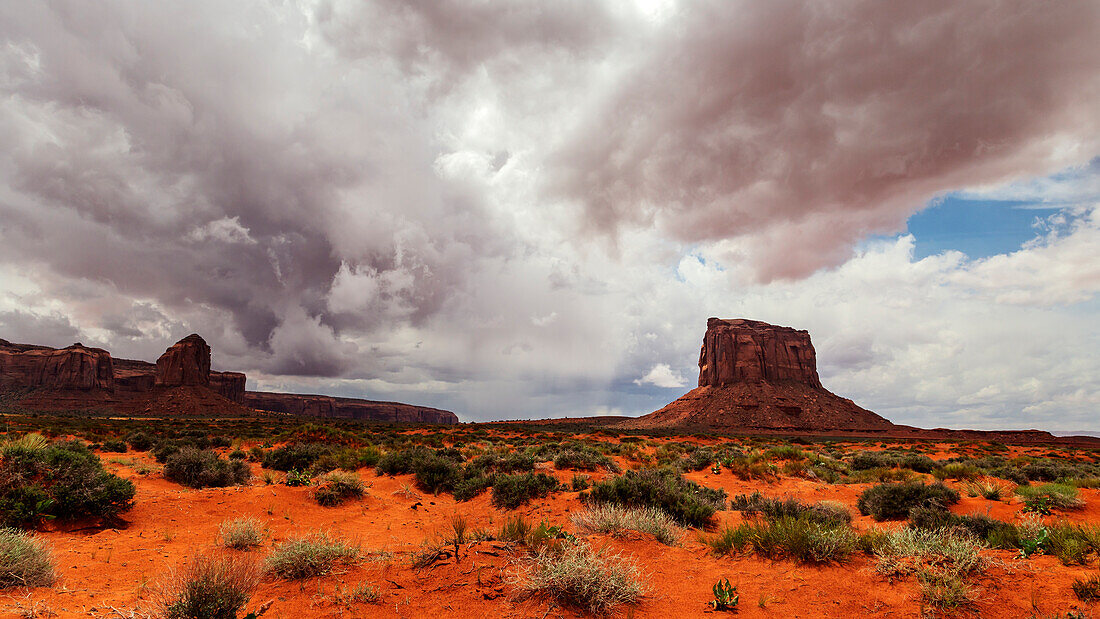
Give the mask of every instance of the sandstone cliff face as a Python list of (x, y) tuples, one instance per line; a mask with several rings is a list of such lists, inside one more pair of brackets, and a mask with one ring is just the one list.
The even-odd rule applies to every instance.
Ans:
[(243, 403), (245, 394), (246, 380), (246, 374), (238, 372), (216, 372), (212, 371), (209, 375), (209, 388), (232, 401), (238, 403)]
[(160, 386), (208, 386), (210, 382), (210, 348), (203, 338), (196, 334), (191, 334), (167, 349), (156, 362), (156, 384)]
[(711, 317), (704, 336), (699, 362), (700, 372), (699, 387), (654, 413), (619, 424), (623, 428), (695, 427), (730, 431), (779, 430), (839, 430), (886, 431), (895, 427), (889, 421), (823, 388), (816, 369), (816, 354), (807, 332), (746, 319), (725, 320)]
[(18, 387), (87, 390), (100, 389), (113, 391), (114, 383), (111, 355), (105, 350), (85, 347), (78, 343), (63, 349), (18, 345), (0, 339), (0, 387)]
[(700, 369), (699, 386), (721, 386), (744, 382), (797, 382), (821, 389), (821, 385), (816, 366), (816, 354), (807, 331), (772, 325), (763, 322), (743, 319), (729, 320), (709, 318), (701, 350), (699, 364)]
[(412, 423), (453, 424), (460, 422), (453, 412), (432, 408), (393, 402), (374, 401), (316, 395), (309, 395), (263, 392), (246, 392), (244, 402), (248, 406), (261, 410), (309, 417), (357, 419), (387, 422)]

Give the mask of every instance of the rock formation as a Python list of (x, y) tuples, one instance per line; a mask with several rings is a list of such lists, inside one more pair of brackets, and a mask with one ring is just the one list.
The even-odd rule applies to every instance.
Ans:
[(265, 411), (311, 417), (357, 419), (388, 422), (453, 424), (459, 421), (453, 412), (432, 408), (392, 402), (374, 401), (326, 396), (262, 392), (246, 392), (244, 402), (250, 407)]
[(763, 322), (743, 319), (729, 320), (709, 318), (699, 358), (700, 373), (698, 385), (718, 387), (743, 382), (753, 383), (791, 381), (805, 384), (820, 390), (821, 385), (816, 368), (816, 354), (807, 331), (772, 325)]
[(699, 427), (726, 430), (833, 430), (886, 431), (895, 427), (886, 419), (828, 391), (822, 387), (816, 368), (816, 354), (807, 332), (746, 319), (725, 320), (710, 318), (700, 354), (699, 387), (654, 413), (619, 424), (624, 428)]
[(210, 348), (203, 338), (196, 334), (191, 334), (167, 349), (157, 360), (155, 380), (158, 386), (208, 386), (210, 382)]
[(114, 376), (111, 356), (106, 350), (84, 347), (80, 342), (63, 349), (14, 344), (0, 339), (0, 386), (7, 388), (45, 388), (71, 390), (114, 389)]
[(246, 374), (238, 372), (216, 372), (212, 371), (209, 375), (209, 388), (232, 401), (238, 403), (244, 403), (246, 384)]
[(191, 334), (168, 348), (155, 364), (139, 360), (113, 359), (107, 351), (75, 344), (64, 349), (12, 343), (0, 339), (0, 391), (15, 396), (13, 401), (29, 409), (100, 409), (133, 416), (253, 416), (257, 410), (308, 417), (357, 419), (386, 422), (458, 424), (458, 417), (449, 411), (406, 404), (324, 396), (257, 392), (246, 392), (246, 375), (242, 373), (211, 371), (211, 348), (198, 334)]

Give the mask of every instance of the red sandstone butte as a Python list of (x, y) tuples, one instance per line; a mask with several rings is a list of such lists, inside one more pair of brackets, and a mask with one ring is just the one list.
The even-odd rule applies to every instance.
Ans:
[(210, 382), (210, 357), (211, 351), (209, 346), (202, 337), (196, 334), (191, 334), (167, 349), (157, 360), (155, 377), (156, 385), (161, 386), (208, 386)]
[(844, 430), (881, 431), (896, 428), (888, 420), (824, 389), (817, 372), (815, 351), (808, 332), (747, 319), (725, 320), (710, 317), (699, 357), (699, 387), (654, 413), (620, 424), (622, 428), (702, 427), (721, 430)]
[(114, 376), (111, 356), (107, 351), (96, 348), (89, 348), (77, 343), (62, 349), (14, 344), (0, 339), (0, 387), (35, 388), (70, 390), (114, 389)]

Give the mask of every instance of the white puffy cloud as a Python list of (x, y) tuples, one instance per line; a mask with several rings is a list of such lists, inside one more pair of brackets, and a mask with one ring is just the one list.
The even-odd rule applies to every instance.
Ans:
[[(468, 420), (651, 411), (668, 401), (668, 389), (693, 382), (699, 341), (707, 316), (748, 317), (811, 330), (827, 386), (899, 421), (928, 425), (1093, 427), (1097, 392), (1098, 216), (1094, 206), (1100, 86), (1099, 9), (1089, 3), (938, 2), (898, 5), (844, 0), (798, 5), (751, 2), (444, 2), (198, 2), (181, 5), (60, 2), (0, 5), (0, 294), (0, 338), (51, 343), (75, 336), (124, 356), (153, 358), (176, 338), (198, 330), (214, 345), (216, 366), (246, 370), (260, 386), (422, 402), (454, 410)], [(947, 191), (1069, 207), (1018, 251), (973, 261), (955, 252), (915, 260), (912, 237), (898, 235), (908, 214)]]

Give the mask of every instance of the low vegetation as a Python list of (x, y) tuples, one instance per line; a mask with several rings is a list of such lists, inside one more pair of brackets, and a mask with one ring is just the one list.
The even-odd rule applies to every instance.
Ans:
[(880, 484), (869, 488), (862, 492), (857, 501), (857, 507), (862, 514), (871, 516), (878, 521), (903, 519), (908, 518), (911, 510), (915, 508), (925, 508), (946, 509), (950, 505), (958, 503), (960, 497), (956, 491), (940, 483), (926, 484), (918, 481), (900, 483)]
[(226, 547), (239, 550), (247, 550), (262, 545), (264, 534), (263, 525), (255, 518), (247, 516), (223, 522), (219, 529), (219, 541)]
[(496, 507), (507, 509), (514, 509), (536, 498), (544, 497), (553, 492), (560, 490), (561, 485), (556, 479), (543, 473), (526, 473), (513, 475), (499, 475), (495, 477), (492, 486), (492, 492), (491, 503)]
[(51, 442), (36, 434), (29, 434), (17, 440), (4, 442), (0, 447), (0, 525), (12, 527), (33, 527), (41, 520), (59, 518), (65, 519), (94, 517), (111, 520), (131, 508), (135, 490), (133, 483), (105, 471), (99, 458), (79, 441)]
[(715, 512), (725, 507), (726, 491), (707, 488), (685, 479), (679, 472), (666, 468), (647, 468), (636, 471), (628, 471), (622, 475), (594, 484), (586, 497), (589, 502), (595, 504), (615, 504), (630, 507), (655, 507), (668, 515), (684, 526), (706, 527)]
[(364, 496), (365, 488), (363, 483), (358, 474), (340, 471), (334, 471), (322, 476), (312, 492), (313, 499), (320, 505), (328, 507), (336, 506), (350, 500), (359, 499)]
[(248, 602), (254, 590), (260, 581), (262, 573), (254, 560), (242, 555), (202, 555), (193, 559), (172, 575), (161, 593), (162, 614), (169, 619), (235, 619)]
[(48, 548), (31, 534), (13, 528), (1, 528), (0, 533), (0, 588), (19, 586), (35, 587), (52, 585), (55, 579), (54, 560)]
[(573, 524), (579, 528), (592, 532), (617, 535), (627, 531), (637, 531), (653, 535), (661, 544), (673, 545), (678, 543), (681, 533), (674, 520), (661, 510), (651, 507), (624, 507), (614, 504), (593, 505), (572, 516)]
[(224, 487), (246, 483), (253, 476), (247, 464), (241, 461), (222, 458), (215, 452), (186, 447), (167, 457), (164, 469), (165, 478), (193, 488)]
[(308, 578), (326, 575), (338, 565), (354, 564), (359, 561), (361, 554), (359, 546), (348, 541), (334, 537), (322, 532), (306, 537), (290, 539), (276, 546), (265, 562), (265, 571), (278, 578), (291, 580)]
[(545, 596), (564, 604), (576, 607), (593, 613), (604, 613), (619, 605), (634, 603), (643, 595), (644, 589), (636, 566), (625, 558), (606, 550), (594, 550), (584, 541), (571, 541), (561, 544), (560, 548), (550, 548), (541, 550), (533, 557), (517, 579), (516, 584), (520, 589), (532, 594)]

